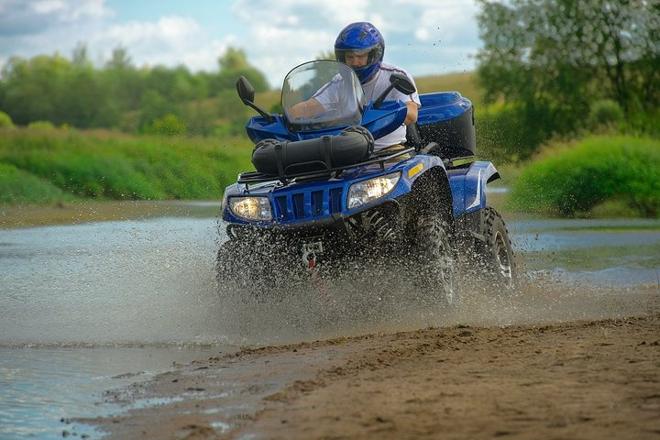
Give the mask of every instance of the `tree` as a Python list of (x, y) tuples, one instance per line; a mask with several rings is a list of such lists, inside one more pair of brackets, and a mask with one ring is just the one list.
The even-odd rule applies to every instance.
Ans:
[(477, 55), (479, 79), (484, 89), (487, 103), (500, 100), (522, 106), (529, 123), (545, 125), (544, 129), (550, 132), (567, 132), (580, 126), (592, 102), (599, 99), (611, 99), (618, 103), (626, 115), (639, 111), (649, 111), (657, 108), (659, 102), (660, 56), (660, 4), (652, 0), (512, 0), (505, 3), (486, 0), (479, 0), (482, 9), (478, 17), (481, 38), (484, 45)]
[(262, 92), (269, 89), (267, 81), (265, 77), (259, 70), (248, 63), (246, 55), (243, 50), (230, 47), (218, 60), (220, 71), (214, 80), (211, 85), (211, 94), (216, 95), (223, 90), (234, 89), (236, 81), (240, 76), (245, 76), (253, 86), (256, 92)]

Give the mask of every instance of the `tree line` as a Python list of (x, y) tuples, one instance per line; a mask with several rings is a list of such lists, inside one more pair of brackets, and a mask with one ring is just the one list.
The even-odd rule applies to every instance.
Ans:
[(157, 132), (174, 134), (185, 133), (207, 135), (219, 130), (225, 132), (239, 129), (235, 125), (244, 123), (247, 110), (236, 97), (234, 85), (239, 74), (246, 76), (258, 92), (268, 90), (268, 85), (263, 73), (248, 63), (245, 53), (241, 49), (230, 48), (218, 60), (218, 71), (191, 73), (185, 66), (170, 68), (162, 66), (139, 68), (133, 64), (127, 50), (121, 47), (114, 50), (111, 59), (98, 69), (90, 62), (85, 45), (80, 45), (74, 50), (71, 59), (58, 55), (42, 55), (27, 59), (12, 57), (3, 68), (0, 80), (0, 110), (8, 115), (15, 124), (26, 125), (39, 121), (48, 121), (57, 125), (68, 125), (81, 128), (118, 128), (126, 132), (141, 133)]

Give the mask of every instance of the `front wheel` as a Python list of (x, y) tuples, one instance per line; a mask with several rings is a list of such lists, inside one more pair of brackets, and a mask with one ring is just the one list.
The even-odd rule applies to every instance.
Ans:
[(417, 220), (415, 235), (415, 241), (421, 279), (423, 286), (442, 298), (449, 305), (456, 305), (458, 301), (458, 295), (455, 283), (455, 271), (453, 254), (449, 237), (449, 225), (437, 214), (422, 215)]
[(494, 208), (488, 207), (484, 209), (481, 234), (485, 239), (477, 245), (477, 257), (482, 276), (488, 285), (493, 287), (499, 292), (506, 291), (511, 291), (516, 287), (517, 281), (517, 268), (515, 262), (513, 251), (507, 228), (500, 214)]

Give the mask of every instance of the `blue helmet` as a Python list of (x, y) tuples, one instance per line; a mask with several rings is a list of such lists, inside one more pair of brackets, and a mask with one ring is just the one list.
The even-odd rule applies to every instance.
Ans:
[(337, 61), (346, 63), (346, 54), (349, 52), (354, 52), (362, 54), (368, 54), (367, 64), (362, 67), (352, 67), (362, 84), (373, 78), (380, 68), (384, 53), (385, 46), (383, 37), (376, 27), (367, 22), (356, 22), (348, 25), (342, 30), (336, 40), (334, 48)]

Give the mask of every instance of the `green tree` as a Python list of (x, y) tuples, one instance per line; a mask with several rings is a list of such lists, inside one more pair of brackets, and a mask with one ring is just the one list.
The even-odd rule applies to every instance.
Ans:
[(479, 80), (484, 89), (487, 102), (504, 101), (522, 107), (524, 122), (543, 132), (545, 137), (555, 132), (564, 133), (580, 127), (589, 111), (592, 102), (599, 99), (610, 99), (617, 102), (626, 115), (639, 111), (647, 111), (657, 108), (659, 102), (660, 56), (660, 4), (650, 0), (512, 0), (506, 3), (486, 0), (479, 0), (482, 8), (478, 17), (481, 38), (484, 45), (477, 55)]
[(223, 90), (234, 89), (236, 81), (240, 76), (244, 76), (250, 81), (256, 92), (262, 92), (268, 90), (269, 88), (266, 78), (257, 68), (253, 67), (248, 63), (246, 55), (244, 51), (230, 47), (218, 61), (220, 69), (218, 74), (215, 78), (211, 85), (211, 92), (214, 96)]
[(10, 128), (14, 127), (13, 121), (12, 121), (10, 116), (4, 112), (0, 111), (0, 128)]

